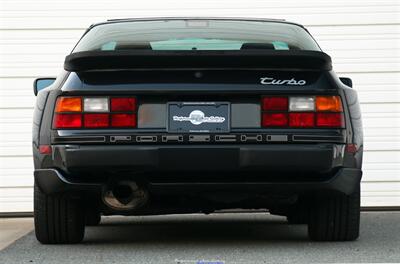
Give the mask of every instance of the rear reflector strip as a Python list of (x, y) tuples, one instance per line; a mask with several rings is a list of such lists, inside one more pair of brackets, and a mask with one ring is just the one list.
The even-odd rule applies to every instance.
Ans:
[(50, 145), (40, 145), (39, 148), (39, 153), (41, 154), (45, 154), (47, 155), (52, 153), (52, 149)]
[(347, 144), (345, 148), (345, 150), (346, 152), (354, 154), (355, 153), (358, 151), (358, 146), (355, 144)]
[[(79, 136), (57, 136), (53, 137), (51, 142), (52, 144), (87, 143), (87, 144), (98, 143), (112, 144), (115, 143), (125, 144), (140, 143), (163, 143), (168, 144), (172, 143), (181, 144), (191, 143), (196, 144), (202, 143), (206, 144), (213, 143), (226, 143), (233, 142), (245, 144), (254, 143), (287, 142), (324, 142), (344, 144), (346, 143), (346, 136), (338, 132), (336, 135), (329, 135), (312, 132), (307, 133), (303, 132), (299, 134), (285, 134), (285, 132), (270, 135), (270, 132), (259, 134), (248, 133), (240, 134), (236, 133), (232, 134), (204, 134), (200, 135), (192, 134), (178, 134), (170, 135), (165, 132), (153, 134), (149, 134), (141, 132), (128, 131), (121, 131), (120, 135), (96, 136), (89, 136), (85, 135)], [(353, 152), (356, 146), (346, 145), (346, 151)]]

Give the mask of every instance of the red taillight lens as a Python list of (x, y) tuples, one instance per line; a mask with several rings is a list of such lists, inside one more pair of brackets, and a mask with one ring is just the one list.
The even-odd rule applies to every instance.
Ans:
[(112, 114), (111, 117), (111, 126), (114, 127), (136, 127), (136, 118), (137, 120), (136, 114)]
[(289, 126), (292, 127), (311, 127), (315, 126), (315, 114), (313, 113), (290, 113), (289, 116)]
[(136, 98), (111, 98), (111, 111), (115, 112), (128, 111), (135, 111), (136, 109)]
[(345, 151), (349, 153), (355, 154), (358, 150), (358, 148), (357, 144), (347, 144), (345, 148)]
[(343, 113), (317, 113), (316, 120), (316, 126), (319, 127), (342, 128), (344, 128), (344, 124), (345, 125)]
[(109, 114), (84, 114), (84, 127), (91, 128), (104, 128), (109, 126)]
[(287, 111), (288, 109), (288, 98), (286, 97), (263, 97), (262, 100), (262, 110), (265, 111)]
[(54, 119), (54, 128), (58, 129), (67, 128), (78, 128), (82, 127), (82, 115), (80, 114), (55, 114)]
[(64, 97), (63, 96), (56, 99), (55, 112), (53, 120), (53, 129), (60, 129), (91, 128), (107, 128), (111, 127), (122, 128), (130, 128), (137, 127), (137, 99), (134, 97), (113, 97), (111, 98), (106, 96), (100, 97), (77, 97), (72, 96)]
[(295, 95), (286, 97), (280, 96), (263, 96), (261, 99), (261, 108), (262, 118), (261, 123), (262, 127), (281, 127), (304, 128), (345, 128), (345, 121), (342, 104), (340, 96), (316, 96), (312, 95), (306, 96)]
[(262, 116), (262, 126), (264, 127), (268, 127), (287, 126), (288, 124), (288, 115), (285, 113), (263, 113)]
[(52, 149), (50, 145), (40, 145), (39, 148), (39, 152), (40, 154), (44, 154), (48, 155), (52, 153)]

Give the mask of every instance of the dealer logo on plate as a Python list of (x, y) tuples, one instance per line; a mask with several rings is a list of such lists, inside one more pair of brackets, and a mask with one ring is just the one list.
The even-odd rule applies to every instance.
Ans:
[(195, 125), (199, 125), (203, 123), (222, 123), (225, 121), (225, 117), (217, 116), (205, 116), (204, 112), (203, 112), (199, 110), (194, 110), (188, 115), (190, 116), (176, 116), (178, 115), (173, 116), (173, 121), (184, 122), (190, 122)]

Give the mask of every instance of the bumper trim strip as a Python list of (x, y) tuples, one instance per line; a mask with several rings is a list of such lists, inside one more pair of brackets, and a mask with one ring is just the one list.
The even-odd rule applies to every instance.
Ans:
[(206, 134), (199, 135), (195, 134), (185, 135), (172, 135), (164, 133), (150, 134), (126, 134), (93, 136), (56, 136), (52, 138), (52, 144), (73, 144), (77, 143), (84, 144), (98, 143), (111, 144), (144, 144), (157, 142), (161, 144), (179, 144), (202, 143), (222, 143), (232, 142), (238, 144), (246, 144), (250, 143), (257, 144), (262, 144), (277, 143), (281, 142), (286, 143), (294, 142), (298, 143), (305, 142), (305, 143), (310, 142), (333, 143), (344, 144), (346, 141), (344, 135), (293, 134), (266, 134), (256, 133), (252, 134), (248, 133), (235, 133), (214, 135)]

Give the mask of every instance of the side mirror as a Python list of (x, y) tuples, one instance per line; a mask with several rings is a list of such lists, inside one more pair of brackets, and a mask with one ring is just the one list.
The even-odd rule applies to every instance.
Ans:
[(346, 77), (341, 77), (339, 78), (342, 83), (350, 87), (353, 87), (353, 84), (351, 79)]
[(39, 91), (53, 84), (56, 79), (57, 78), (38, 78), (34, 80), (33, 88), (35, 97), (37, 95)]

